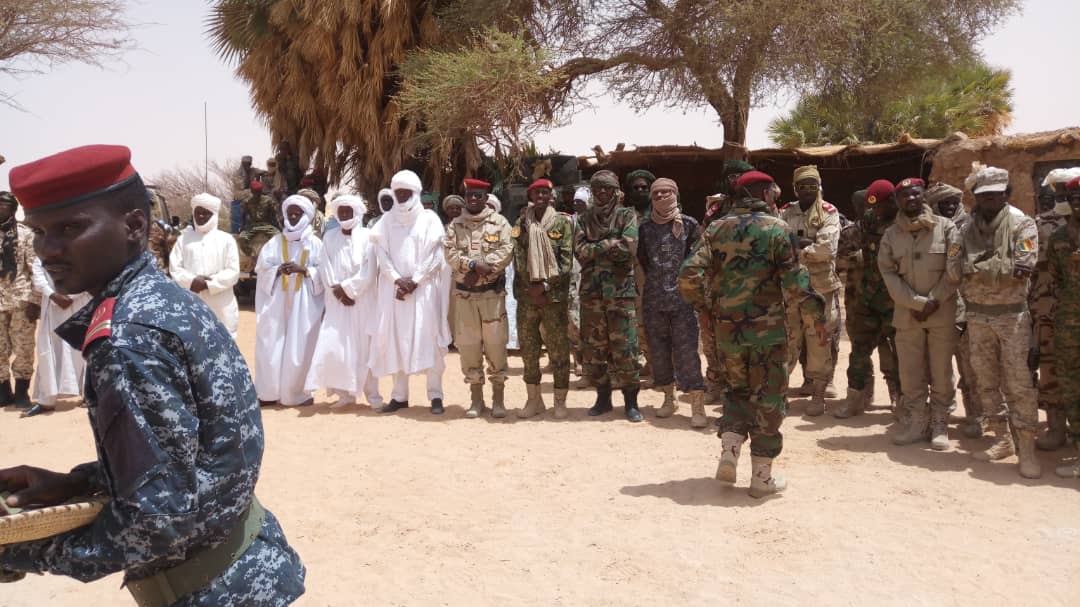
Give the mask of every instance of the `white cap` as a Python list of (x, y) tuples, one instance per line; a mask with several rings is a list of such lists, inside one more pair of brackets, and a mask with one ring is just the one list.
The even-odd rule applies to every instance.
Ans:
[(1003, 192), (1008, 188), (1009, 182), (1009, 174), (1007, 170), (996, 167), (991, 167), (987, 166), (981, 168), (975, 173), (972, 188), (973, 195), (986, 192)]

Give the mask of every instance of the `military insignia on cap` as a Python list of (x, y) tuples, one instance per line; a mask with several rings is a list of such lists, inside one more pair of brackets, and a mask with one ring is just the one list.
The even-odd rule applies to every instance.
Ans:
[(899, 186), (902, 187), (907, 187), (911, 185), (912, 185), (913, 181), (909, 178), (910, 179), (905, 179), (900, 182)]
[(1031, 239), (1024, 239), (1017, 242), (1016, 245), (1017, 250), (1022, 253), (1029, 253), (1035, 249), (1035, 242)]
[(105, 299), (95, 310), (91, 318), (82, 349), (84, 351), (93, 342), (99, 339), (111, 336), (111, 321), (116, 300), (115, 296)]
[(557, 240), (562, 238), (562, 233), (556, 230), (553, 230), (548, 232), (548, 236), (550, 239)]
[(878, 200), (876, 196), (872, 195), (868, 196), (867, 195), (866, 202), (867, 204), (872, 205), (876, 204)]
[(947, 256), (951, 258), (955, 258), (960, 254), (961, 248), (960, 244), (954, 244), (949, 247), (947, 252)]
[(514, 239), (519, 237), (521, 233), (520, 226), (515, 225), (512, 231), (511, 235)]

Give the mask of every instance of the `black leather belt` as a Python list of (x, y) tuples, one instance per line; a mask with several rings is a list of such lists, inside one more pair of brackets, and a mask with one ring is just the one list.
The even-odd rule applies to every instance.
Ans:
[(481, 285), (468, 286), (459, 282), (455, 283), (456, 289), (463, 292), (476, 293), (492, 291), (500, 291), (505, 289), (505, 275), (493, 282)]

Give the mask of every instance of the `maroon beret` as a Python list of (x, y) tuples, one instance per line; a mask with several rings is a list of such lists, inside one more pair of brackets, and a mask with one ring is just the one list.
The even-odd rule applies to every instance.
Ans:
[(742, 188), (755, 183), (765, 182), (770, 183), (775, 183), (774, 179), (769, 175), (760, 171), (748, 171), (740, 175), (735, 184), (735, 188)]
[(1080, 190), (1080, 176), (1071, 180), (1066, 184), (1065, 189), (1068, 191), (1073, 191)]
[(866, 196), (866, 204), (872, 206), (894, 194), (894, 186), (890, 181), (883, 179), (875, 180), (867, 189)]
[(925, 188), (925, 181), (919, 178), (906, 178), (898, 182), (893, 192), (898, 192), (902, 189), (910, 187), (917, 187)]
[(554, 189), (554, 185), (550, 180), (543, 178), (535, 180), (528, 188), (527, 191), (531, 191), (534, 189), (544, 187), (551, 189)]
[(138, 180), (139, 176), (130, 162), (131, 152), (126, 146), (108, 145), (89, 145), (68, 150), (13, 168), (9, 174), (9, 182), (13, 193), (23, 206), (28, 215), (38, 210), (61, 208), (119, 189)]
[(490, 189), (492, 184), (478, 179), (466, 178), (463, 182), (464, 187), (466, 190), (471, 189)]

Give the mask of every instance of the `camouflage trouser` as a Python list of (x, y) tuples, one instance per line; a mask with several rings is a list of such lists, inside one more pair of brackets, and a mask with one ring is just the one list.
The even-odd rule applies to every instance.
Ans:
[(639, 340), (639, 347), (640, 355), (646, 365), (652, 366), (651, 355), (648, 342), (646, 326), (644, 320), (643, 303), (643, 299), (642, 295), (638, 295), (635, 300), (635, 314), (637, 326), (637, 332)]
[(697, 314), (699, 324), (701, 348), (706, 360), (706, 367), (705, 382), (710, 389), (717, 389), (725, 392), (729, 390), (729, 384), (724, 374), (723, 361), (716, 348), (715, 341), (714, 322), (712, 316), (706, 312), (701, 312)]
[[(957, 336), (956, 326), (951, 321), (947, 326), (926, 328), (909, 328), (896, 331), (895, 341), (899, 364), (902, 396), (901, 406), (908, 411), (926, 411), (928, 400), (930, 409), (950, 413), (955, 407), (955, 389), (952, 360), (956, 350)], [(900, 313), (908, 313), (906, 309)]]
[(970, 334), (965, 322), (961, 327), (956, 350), (956, 358), (959, 375), (958, 388), (962, 394), (965, 412), (965, 418), (971, 423), (983, 417), (983, 408), (979, 403), (979, 396), (976, 388), (975, 377), (971, 362)]
[(861, 302), (857, 302), (848, 308), (847, 329), (851, 347), (847, 372), (848, 388), (861, 391), (865, 389), (873, 382), (873, 370), (872, 353), (877, 348), (880, 369), (887, 382), (893, 385), (899, 386), (899, 367), (894, 339), (896, 333), (891, 323), (892, 310), (878, 311)]
[[(1069, 435), (1071, 440), (1074, 444), (1080, 444), (1080, 374), (1074, 373), (1063, 373), (1060, 378), (1060, 394), (1064, 403)], [(1071, 322), (1061, 324), (1055, 333), (1054, 338), (1055, 349), (1061, 361), (1080, 360), (1080, 328), (1073, 318)]]
[(1058, 380), (1055, 370), (1055, 334), (1053, 322), (1045, 322), (1041, 321), (1036, 324), (1035, 329), (1039, 347), (1038, 390), (1038, 407), (1045, 409), (1059, 409), (1064, 406)]
[(785, 343), (768, 346), (745, 346), (732, 343), (718, 343), (731, 389), (720, 420), (719, 434), (730, 432), (749, 437), (751, 454), (755, 456), (775, 458), (782, 452), (783, 440), (780, 428), (786, 414), (786, 401), (784, 390), (787, 383), (788, 352)]
[[(543, 306), (536, 306), (521, 300), (517, 307), (517, 323), (520, 349), (524, 364), (524, 383), (529, 384), (539, 384), (541, 380), (540, 354), (542, 345), (546, 346), (548, 357), (552, 368), (554, 389), (569, 389), (569, 376), (570, 346), (566, 331), (568, 312), (568, 302), (553, 302)], [(543, 328), (543, 338), (541, 338), (541, 328)]]
[(488, 377), (493, 384), (503, 384), (506, 380), (508, 367), (507, 356), (508, 327), (505, 305), (505, 292), (500, 290), (476, 293), (463, 292), (455, 289), (452, 297), (454, 301), (454, 328), (455, 344), (459, 352), (462, 371), (466, 384), (484, 384), (483, 362), (486, 355), (488, 365)]
[(1014, 429), (1035, 431), (1037, 427), (1037, 397), (1027, 361), (1032, 338), (1031, 320), (1028, 312), (990, 315), (974, 313), (969, 310), (967, 316), (972, 368), (979, 395), (978, 400), (984, 411), (984, 416), (991, 421), (1010, 421)]
[(257, 225), (245, 230), (238, 235), (236, 239), (239, 247), (242, 253), (249, 257), (257, 257), (260, 253), (263, 246), (270, 240), (280, 232), (272, 226), (264, 225)]
[(805, 346), (807, 357), (803, 375), (810, 381), (832, 381), (838, 353), (841, 324), (840, 320), (839, 290), (824, 295), (826, 306), (826, 331), (830, 338), (829, 342), (823, 346), (819, 343), (813, 322), (809, 316), (804, 317), (797, 306), (789, 307), (788, 320), (789, 325), (788, 336), (789, 372), (794, 369), (799, 360), (802, 351)]
[(701, 372), (701, 360), (698, 350), (698, 324), (692, 309), (685, 305), (678, 309), (669, 311), (662, 311), (646, 306), (644, 313), (644, 323), (648, 331), (647, 338), (650, 343), (651, 360), (653, 367), (653, 381), (655, 386), (668, 386), (677, 380), (679, 391), (686, 392), (704, 390), (704, 384)]
[(582, 359), (581, 349), (582, 345), (580, 326), (581, 315), (580, 314), (580, 299), (579, 295), (580, 279), (580, 267), (575, 259), (569, 292), (568, 313), (568, 333), (569, 347), (576, 361), (580, 364)]
[[(10, 377), (27, 380), (32, 378), (36, 354), (35, 349), (35, 323), (29, 320), (26, 315), (26, 306), (21, 306), (12, 310), (0, 311), (0, 382), (8, 381)], [(14, 354), (14, 361), (10, 360)]]
[(609, 384), (615, 389), (639, 387), (639, 344), (634, 300), (630, 298), (583, 297), (581, 301), (583, 350), (586, 375), (594, 386)]

